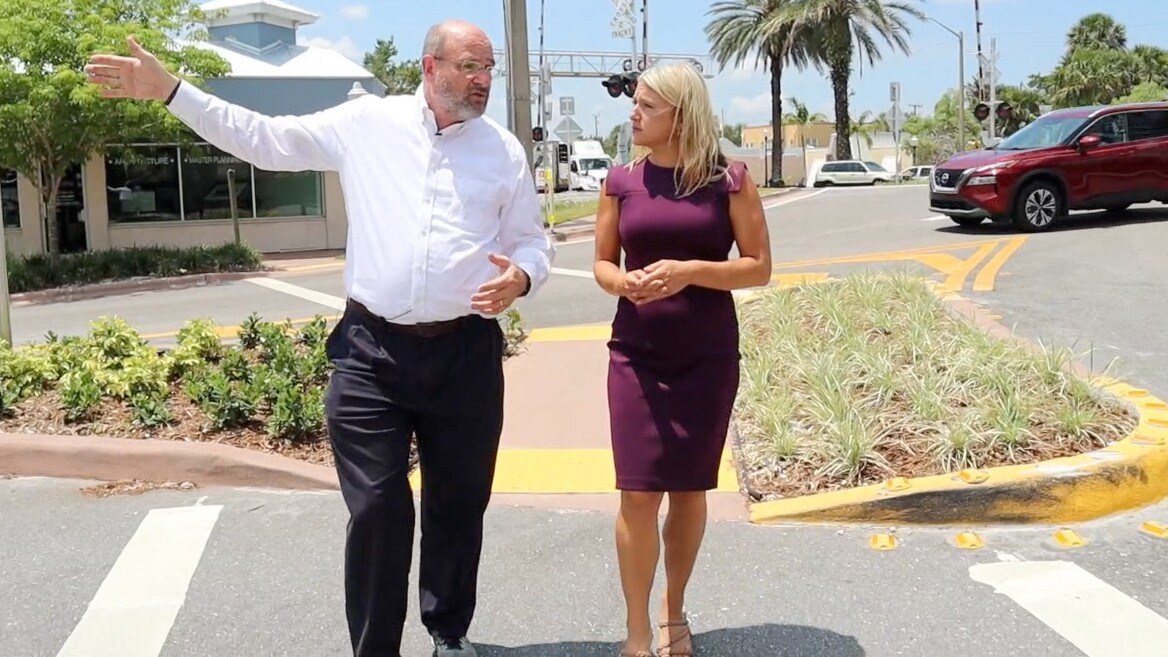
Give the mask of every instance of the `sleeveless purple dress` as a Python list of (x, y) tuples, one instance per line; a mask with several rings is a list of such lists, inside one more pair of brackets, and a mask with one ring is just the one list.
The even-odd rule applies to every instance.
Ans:
[[(607, 383), (611, 436), (617, 489), (634, 491), (703, 491), (715, 488), (732, 409), (739, 386), (739, 327), (732, 292), (690, 285), (677, 294), (640, 306), (623, 297), (618, 300), (608, 348), (610, 356)], [(738, 191), (747, 170), (741, 162), (730, 162), (728, 178), (685, 198), (677, 198), (673, 169), (662, 168), (644, 160), (631, 170), (624, 166), (611, 168), (606, 181), (607, 194), (619, 200), (619, 233), (626, 271), (634, 271), (662, 259), (727, 261), (735, 241), (729, 215), (729, 193)]]

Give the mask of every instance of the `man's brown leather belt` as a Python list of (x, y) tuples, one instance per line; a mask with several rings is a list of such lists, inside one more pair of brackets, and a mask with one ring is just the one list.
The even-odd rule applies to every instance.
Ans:
[(370, 310), (360, 302), (350, 299), (346, 302), (348, 307), (358, 312), (387, 330), (397, 333), (419, 337), (438, 337), (452, 333), (467, 323), (471, 316), (464, 316), (448, 320), (410, 324), (399, 324), (388, 321)]

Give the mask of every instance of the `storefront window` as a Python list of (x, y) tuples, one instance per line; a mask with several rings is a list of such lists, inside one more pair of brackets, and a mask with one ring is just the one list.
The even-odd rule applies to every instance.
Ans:
[(185, 220), (215, 219), (231, 219), (231, 209), (228, 179), (228, 171), (233, 169), (235, 173), (235, 194), (240, 218), (254, 217), (251, 165), (210, 145), (200, 145), (182, 150), (182, 177)]
[(3, 227), (20, 228), (20, 209), (18, 195), (17, 174), (13, 171), (0, 168), (0, 218)]
[(323, 216), (322, 189), (322, 178), (318, 172), (271, 172), (255, 168), (255, 194), (258, 217), (316, 217)]
[(173, 221), (181, 218), (178, 160), (178, 148), (171, 146), (133, 146), (123, 153), (111, 153), (106, 159), (106, 182), (109, 217), (111, 222), (142, 222)]
[[(106, 158), (107, 192), (111, 222), (132, 222), (231, 219), (231, 206), (228, 189), (228, 171), (234, 169), (236, 200), (240, 218), (324, 217), (323, 178), (319, 172), (273, 172), (256, 169), (249, 164), (211, 145), (199, 144), (190, 147), (167, 146), (133, 146)], [(8, 204), (5, 200), (5, 222), (8, 217)]]

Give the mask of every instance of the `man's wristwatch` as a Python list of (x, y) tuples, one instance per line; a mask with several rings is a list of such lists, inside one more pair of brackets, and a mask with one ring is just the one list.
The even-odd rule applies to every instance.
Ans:
[(523, 272), (526, 281), (524, 291), (519, 295), (522, 297), (528, 295), (531, 289), (531, 276), (524, 270), (520, 268), (520, 271)]

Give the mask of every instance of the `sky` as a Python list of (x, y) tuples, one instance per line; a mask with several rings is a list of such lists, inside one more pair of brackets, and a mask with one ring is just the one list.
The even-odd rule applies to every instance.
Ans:
[[(981, 0), (982, 50), (988, 56), (991, 40), (996, 38), (1002, 84), (1024, 83), (1030, 74), (1047, 72), (1054, 67), (1064, 51), (1066, 32), (1081, 16), (1103, 10), (1127, 27), (1129, 46), (1142, 43), (1168, 47), (1168, 1), (1142, 0)], [(393, 38), (405, 58), (419, 57), (425, 32), (431, 24), (453, 18), (468, 20), (482, 26), (499, 50), (504, 47), (503, 0), (429, 0), (425, 2), (378, 0), (360, 3), (349, 0), (283, 0), (320, 16), (317, 23), (300, 28), (300, 43), (334, 48), (358, 62), (379, 38)], [(884, 59), (853, 74), (852, 114), (885, 112), (890, 106), (889, 83), (900, 82), (903, 112), (931, 113), (934, 103), (947, 90), (956, 86), (958, 67), (958, 39), (933, 22), (912, 22), (911, 56), (887, 52)], [(541, 8), (543, 4), (543, 45), (547, 50), (621, 53), (632, 52), (630, 39), (612, 37), (609, 23), (614, 13), (612, 0), (527, 0), (530, 50), (539, 53)], [(663, 54), (708, 56), (708, 46), (703, 30), (708, 20), (709, 0), (648, 0), (648, 45), (650, 57)], [(769, 74), (748, 69), (708, 70), (714, 105), (728, 123), (762, 124), (769, 120)], [(554, 113), (548, 128), (560, 124), (558, 96), (573, 96), (576, 121), (588, 136), (598, 126), (601, 136), (627, 118), (631, 102), (626, 98), (610, 99), (598, 78), (579, 79), (555, 78), (552, 83)], [(929, 0), (917, 2), (925, 13), (951, 29), (965, 32), (966, 49), (965, 68), (967, 81), (977, 72), (974, 0)], [(783, 99), (797, 98), (813, 111), (832, 117), (832, 89), (828, 79), (813, 71), (789, 71), (783, 78)], [(496, 77), (487, 114), (506, 125), (506, 80)], [(638, 19), (637, 36), (640, 40), (640, 0), (635, 0)]]

